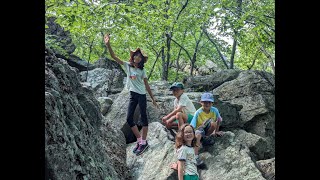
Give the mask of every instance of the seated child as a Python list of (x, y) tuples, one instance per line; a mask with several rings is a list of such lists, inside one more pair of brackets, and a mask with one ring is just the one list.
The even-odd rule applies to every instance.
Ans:
[(170, 86), (170, 90), (172, 90), (174, 96), (176, 97), (174, 101), (174, 110), (162, 118), (162, 121), (166, 126), (169, 129), (173, 127), (178, 125), (178, 129), (182, 124), (186, 123), (190, 123), (196, 110), (192, 102), (184, 92), (184, 87), (183, 83), (179, 82), (175, 82)]
[[(219, 136), (223, 135), (222, 131), (219, 131), (219, 127), (222, 120), (222, 119), (218, 110), (218, 109), (212, 106), (214, 101), (213, 95), (210, 93), (203, 93), (201, 97), (200, 104), (201, 102), (202, 107), (201, 107), (196, 111), (192, 120), (190, 124), (197, 130), (195, 132), (197, 140), (197, 144), (201, 144), (201, 138), (205, 136), (217, 135)], [(198, 157), (199, 149), (200, 145), (199, 147), (195, 147), (195, 152), (198, 166), (202, 164), (204, 162)]]

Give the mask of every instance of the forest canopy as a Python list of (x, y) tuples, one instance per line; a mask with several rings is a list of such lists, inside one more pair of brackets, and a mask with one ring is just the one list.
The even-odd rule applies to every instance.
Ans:
[[(73, 54), (92, 63), (101, 58), (111, 58), (104, 43), (103, 38), (106, 33), (110, 33), (110, 42), (114, 51), (119, 58), (126, 61), (129, 59), (129, 51), (141, 47), (148, 55), (148, 61), (145, 65), (149, 79), (174, 81), (180, 79), (184, 76), (195, 76), (200, 67), (205, 67), (210, 62), (220, 69), (263, 70), (274, 74), (275, 70), (275, 7), (274, 0), (151, 0), (45, 0), (46, 23), (50, 17), (54, 17), (56, 23), (63, 27), (65, 31), (69, 31), (72, 42), (76, 47)], [(51, 39), (50, 35), (46, 33), (46, 46), (59, 48), (59, 43)]]

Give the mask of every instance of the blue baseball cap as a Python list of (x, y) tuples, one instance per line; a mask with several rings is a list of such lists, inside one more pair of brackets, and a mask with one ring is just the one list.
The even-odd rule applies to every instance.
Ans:
[(214, 102), (213, 94), (211, 93), (203, 93), (201, 96), (201, 101), (205, 101)]
[(169, 89), (172, 90), (175, 88), (179, 88), (184, 89), (184, 87), (183, 83), (179, 82), (174, 82), (170, 87)]

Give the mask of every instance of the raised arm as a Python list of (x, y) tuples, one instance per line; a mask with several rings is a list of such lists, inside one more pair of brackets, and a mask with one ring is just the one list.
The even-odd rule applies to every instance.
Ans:
[(123, 65), (123, 61), (118, 58), (113, 51), (110, 44), (110, 38), (109, 34), (106, 34), (104, 38), (105, 45), (106, 45), (109, 51), (111, 56), (115, 61), (121, 65)]

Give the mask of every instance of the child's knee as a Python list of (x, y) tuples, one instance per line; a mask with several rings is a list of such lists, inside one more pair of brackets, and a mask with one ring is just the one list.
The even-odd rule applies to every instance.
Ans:
[(205, 132), (203, 128), (200, 128), (195, 131), (195, 135), (198, 140), (199, 137), (199, 141), (202, 137), (203, 136), (205, 136)]
[(216, 129), (217, 125), (217, 123), (215, 122), (211, 122), (210, 126), (211, 124), (211, 127), (210, 128), (214, 130)]

